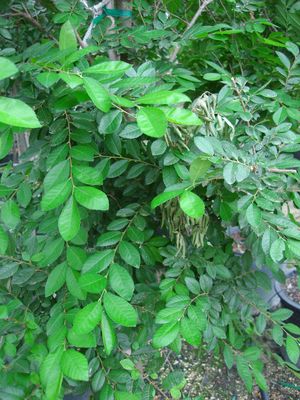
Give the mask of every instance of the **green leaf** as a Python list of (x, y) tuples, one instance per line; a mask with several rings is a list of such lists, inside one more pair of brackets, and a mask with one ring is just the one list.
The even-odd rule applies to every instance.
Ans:
[(110, 75), (123, 73), (128, 70), (131, 66), (131, 65), (125, 62), (121, 61), (106, 61), (108, 62), (103, 62), (92, 66), (88, 68), (84, 71), (85, 73), (94, 74), (106, 74)]
[(217, 73), (207, 73), (203, 75), (203, 77), (205, 80), (212, 81), (216, 81), (221, 79), (222, 78), (221, 74)]
[(25, 128), (37, 128), (42, 127), (36, 116), (35, 112), (26, 104), (24, 102), (17, 99), (13, 99), (5, 97), (0, 97), (0, 122), (9, 125)]
[(80, 300), (85, 300), (86, 296), (86, 294), (80, 287), (78, 282), (77, 277), (76, 271), (72, 271), (71, 267), (67, 269), (66, 278), (66, 282), (68, 290), (74, 297), (79, 299)]
[(19, 266), (17, 263), (13, 263), (13, 262), (11, 263), (7, 263), (1, 266), (0, 267), (0, 280), (9, 278), (9, 277), (13, 276), (16, 272), (18, 270)]
[(121, 366), (126, 370), (131, 371), (135, 369), (135, 365), (134, 364), (131, 360), (127, 358), (128, 359), (124, 359), (120, 361)]
[(54, 72), (42, 72), (36, 76), (36, 78), (40, 84), (48, 88), (52, 86), (57, 82), (58, 82), (60, 78), (59, 74), (58, 74)]
[(122, 241), (119, 246), (118, 250), (121, 257), (126, 263), (136, 268), (139, 268), (141, 263), (140, 254), (137, 248), (132, 244), (126, 241)]
[(86, 334), (80, 335), (76, 334), (73, 330), (69, 330), (67, 336), (68, 341), (72, 346), (84, 348), (92, 348), (97, 346), (96, 336), (93, 332)]
[(187, 277), (184, 279), (187, 287), (191, 293), (196, 294), (196, 295), (200, 293), (200, 285), (198, 281), (194, 278), (190, 277)]
[(188, 191), (185, 191), (180, 197), (179, 201), (180, 207), (189, 217), (197, 219), (203, 216), (205, 209), (205, 205), (202, 199), (197, 195), (192, 192)]
[(246, 218), (248, 222), (252, 227), (256, 228), (260, 226), (262, 219), (262, 215), (260, 210), (254, 203), (250, 204), (246, 211)]
[(195, 137), (194, 142), (198, 149), (202, 152), (209, 155), (214, 155), (214, 149), (209, 140), (204, 137), (197, 136), (199, 137)]
[(180, 103), (189, 102), (191, 101), (189, 97), (182, 93), (173, 91), (156, 91), (158, 92), (149, 93), (136, 100), (137, 104), (156, 105), (170, 105)]
[(176, 323), (172, 323), (166, 324), (160, 327), (155, 333), (153, 337), (153, 347), (158, 348), (165, 347), (172, 343), (176, 338), (179, 332), (179, 324), (177, 321)]
[(131, 276), (127, 270), (123, 267), (117, 264), (112, 264), (109, 270), (109, 282), (111, 287), (117, 294), (125, 299), (125, 300), (130, 301), (132, 297), (134, 290), (134, 283)]
[(90, 272), (80, 276), (78, 282), (80, 287), (85, 291), (91, 293), (100, 294), (105, 288), (107, 279), (103, 276), (96, 273)]
[(104, 112), (108, 112), (110, 110), (111, 106), (111, 101), (110, 97), (108, 93), (99, 82), (92, 78), (86, 78), (88, 77), (84, 78), (83, 77), (84, 86), (86, 90), (88, 95), (94, 104), (97, 108)]
[(44, 180), (43, 185), (45, 193), (46, 192), (52, 188), (53, 186), (57, 186), (58, 184), (63, 183), (68, 180), (69, 176), (70, 165), (69, 160), (63, 160), (56, 165), (52, 168), (50, 170), (45, 177)]
[(26, 182), (22, 182), (22, 183), (19, 187), (18, 191), (17, 192), (17, 198), (19, 205), (25, 208), (28, 206), (31, 200), (32, 196), (31, 188), (30, 184)]
[(61, 347), (52, 353), (49, 353), (43, 361), (40, 368), (40, 374), (42, 386), (45, 388), (46, 396), (47, 394), (47, 399), (52, 400), (56, 400), (59, 396), (61, 389), (62, 381), (63, 377), (60, 365), (63, 352)]
[(1, 225), (0, 226), (0, 254), (5, 254), (7, 250), (9, 242), (9, 238), (8, 235)]
[(300, 258), (300, 241), (289, 239), (287, 241), (287, 246), (289, 250), (292, 254), (298, 258)]
[(41, 207), (43, 211), (48, 211), (56, 208), (66, 201), (70, 194), (72, 189), (72, 184), (70, 180), (63, 182), (56, 185), (52, 187), (44, 193), (41, 203)]
[(278, 325), (275, 325), (272, 330), (272, 337), (275, 342), (280, 346), (282, 346), (283, 342), (283, 332), (282, 328)]
[(196, 114), (191, 111), (187, 109), (180, 108), (164, 107), (160, 107), (160, 108), (164, 113), (168, 121), (175, 124), (181, 125), (196, 126), (200, 126), (202, 125), (202, 121), (198, 118)]
[(241, 356), (237, 356), (236, 359), (236, 364), (238, 373), (241, 378), (245, 384), (246, 387), (249, 393), (252, 391), (253, 386), (253, 382), (251, 372), (246, 360), (242, 357)]
[(80, 214), (75, 200), (71, 196), (63, 209), (58, 219), (58, 225), (59, 231), (62, 237), (65, 241), (69, 241), (73, 239), (77, 234), (80, 228)]
[(186, 342), (195, 347), (199, 347), (201, 340), (201, 334), (199, 329), (191, 319), (185, 317), (181, 319), (180, 328), (180, 332), (182, 336), (186, 341)]
[(256, 361), (260, 358), (261, 354), (261, 350), (259, 347), (255, 346), (249, 346), (244, 352), (244, 357), (249, 361)]
[(72, 170), (73, 176), (81, 182), (87, 185), (101, 185), (103, 182), (103, 177), (100, 170), (98, 168), (94, 168), (82, 165), (78, 166), (74, 165)]
[(49, 239), (43, 249), (42, 254), (42, 258), (39, 258), (38, 262), (40, 267), (44, 267), (48, 266), (52, 264), (59, 258), (62, 253), (64, 249), (64, 242), (61, 238), (57, 238), (57, 239), (50, 241)]
[(71, 246), (67, 246), (67, 261), (69, 265), (73, 269), (77, 270), (81, 270), (87, 258), (87, 256), (85, 250), (79, 247)]
[(80, 186), (75, 188), (74, 194), (76, 199), (79, 204), (89, 209), (94, 210), (98, 210), (105, 211), (109, 209), (109, 202), (107, 197), (105, 193), (98, 189), (92, 187), (84, 186)]
[(112, 351), (115, 347), (117, 341), (115, 331), (111, 323), (104, 312), (103, 312), (102, 316), (101, 325), (102, 338), (104, 346), (105, 352), (108, 355), (110, 355)]
[(138, 111), (137, 116), (137, 124), (140, 130), (146, 135), (152, 137), (158, 138), (164, 136), (166, 132), (167, 128), (167, 120), (164, 113), (160, 110), (156, 108), (152, 107), (146, 107), (148, 108), (143, 108)]
[(200, 178), (204, 177), (206, 173), (210, 167), (211, 166), (211, 162), (207, 160), (203, 160), (201, 157), (194, 159), (190, 167), (189, 173), (191, 178), (192, 182), (195, 182)]
[[(98, 127), (98, 132), (101, 134), (112, 134), (118, 131), (120, 126), (122, 122), (122, 113), (118, 110), (113, 110), (101, 117), (100, 123)], [(119, 150), (117, 150), (118, 155), (119, 154)]]
[(56, 292), (64, 285), (66, 277), (67, 266), (66, 262), (63, 262), (55, 267), (51, 272), (48, 277), (46, 282), (45, 291), (45, 297), (49, 297), (50, 296), (54, 293)]
[(18, 69), (13, 62), (12, 63), (9, 59), (2, 57), (0, 57), (0, 80), (6, 79), (7, 78), (17, 73), (18, 71)]
[(88, 258), (85, 262), (82, 268), (82, 273), (93, 272), (100, 272), (106, 269), (111, 263), (113, 259), (114, 255), (114, 251), (110, 249), (99, 252), (97, 252), (88, 257)]
[(106, 312), (110, 319), (116, 323), (126, 327), (135, 327), (137, 323), (137, 313), (135, 309), (125, 300), (120, 297), (108, 292), (104, 296), (104, 307)]
[(275, 263), (276, 263), (282, 260), (284, 251), (285, 249), (285, 243), (283, 239), (279, 238), (273, 242), (270, 249), (270, 256)]
[(287, 354), (292, 363), (297, 364), (300, 354), (299, 345), (296, 339), (292, 338), (289, 334), (286, 339), (286, 348)]
[(288, 323), (284, 325), (285, 330), (286, 330), (295, 335), (300, 335), (300, 327), (292, 323)]
[(98, 370), (93, 377), (91, 384), (93, 392), (99, 392), (103, 386), (105, 382), (105, 374), (104, 370)]
[(172, 323), (172, 322), (175, 323), (182, 315), (182, 308), (172, 307), (168, 307), (166, 308), (161, 310), (156, 314), (155, 323), (159, 324)]
[(184, 190), (182, 189), (183, 190), (170, 191), (161, 193), (154, 198), (151, 202), (151, 208), (153, 209), (166, 202), (178, 196), (183, 193)]
[(261, 372), (257, 369), (254, 368), (252, 371), (253, 371), (254, 378), (258, 386), (264, 391), (268, 391), (268, 385), (265, 378)]
[(226, 164), (223, 170), (223, 176), (225, 181), (230, 185), (231, 185), (237, 180), (236, 176), (237, 172), (237, 165), (238, 164), (229, 162), (229, 163)]
[(20, 212), (19, 208), (17, 204), (14, 200), (10, 199), (3, 204), (1, 210), (1, 218), (4, 223), (7, 227), (14, 230), (19, 223), (20, 221)]
[(293, 311), (290, 310), (285, 308), (279, 308), (279, 309), (275, 311), (271, 314), (271, 318), (276, 321), (280, 321), (279, 322), (289, 319), (293, 314)]
[(62, 26), (60, 31), (59, 40), (59, 47), (60, 51), (69, 49), (72, 50), (76, 50), (77, 48), (77, 41), (75, 32), (70, 21), (68, 19)]
[(0, 305), (0, 319), (5, 319), (9, 317), (8, 313), (8, 309), (6, 305)]
[(241, 164), (237, 164), (236, 167), (235, 175), (236, 179), (237, 182), (241, 182), (246, 179), (249, 175), (250, 173), (250, 169), (248, 166)]
[[(6, 130), (5, 132), (0, 133), (0, 160), (4, 158), (10, 151), (13, 145), (13, 135), (11, 131), (10, 130)], [(1, 70), (0, 68), (0, 72), (1, 74)]]
[(78, 145), (72, 146), (71, 151), (70, 149), (70, 154), (72, 158), (77, 160), (80, 161), (93, 161), (94, 159), (95, 151), (94, 147), (89, 144), (80, 144)]
[(73, 325), (73, 330), (75, 333), (80, 335), (89, 333), (100, 323), (102, 314), (102, 305), (98, 302), (94, 302), (89, 304), (76, 313), (74, 318)]
[(118, 231), (114, 231), (116, 232), (106, 232), (101, 235), (98, 239), (97, 242), (97, 246), (102, 247), (112, 246), (113, 245), (119, 242), (122, 236), (122, 233)]
[(233, 353), (231, 349), (228, 345), (225, 345), (224, 348), (223, 352), (224, 360), (228, 369), (231, 369), (233, 365), (234, 361), (234, 357)]
[(63, 374), (68, 377), (75, 380), (84, 381), (88, 381), (89, 378), (88, 373), (88, 362), (85, 356), (76, 350), (71, 349), (64, 352), (62, 356), (61, 362), (61, 366)]

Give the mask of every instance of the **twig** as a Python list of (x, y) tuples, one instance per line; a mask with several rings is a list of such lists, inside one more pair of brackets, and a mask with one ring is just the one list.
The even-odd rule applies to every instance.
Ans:
[[(199, 7), (197, 11), (192, 19), (188, 24), (181, 37), (195, 24), (197, 20), (201, 15), (205, 9), (213, 0), (204, 0), (202, 4), (199, 4)], [(175, 62), (176, 59), (179, 51), (180, 50), (180, 46), (181, 45), (177, 44), (176, 45), (172, 53), (171, 52), (170, 60), (171, 62)]]
[(87, 10), (92, 13), (92, 20), (81, 42), (81, 47), (87, 47), (88, 45), (88, 41), (91, 37), (94, 26), (94, 19), (99, 15), (102, 13), (102, 9), (111, 1), (109, 0), (104, 0), (95, 5), (91, 7), (88, 4), (86, 0), (80, 0), (80, 2), (84, 7)]
[[(10, 16), (15, 17), (19, 17), (23, 18), (29, 22), (41, 32), (43, 32), (44, 34), (45, 30), (44, 28), (26, 9), (26, 12), (22, 12), (12, 8), (11, 10), (15, 11), (14, 13), (10, 14), (7, 15)], [(52, 39), (52, 40), (57, 41), (55, 37), (49, 33), (47, 33), (47, 36)]]
[(297, 170), (293, 169), (288, 169), (272, 168), (268, 168), (268, 172), (279, 173), (297, 173)]

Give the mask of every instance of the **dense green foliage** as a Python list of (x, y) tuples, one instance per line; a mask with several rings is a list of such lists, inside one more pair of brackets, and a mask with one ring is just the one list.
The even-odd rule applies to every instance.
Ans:
[[(222, 355), (228, 368), (235, 367), (250, 392), (255, 381), (262, 389), (268, 389), (263, 374), (263, 335), (269, 334), (277, 344), (285, 346), (291, 362), (278, 361), (294, 368), (299, 358), (299, 327), (285, 322), (292, 314), (283, 308), (272, 312), (260, 296), (260, 289), (271, 289), (270, 274), (281, 282), (285, 279), (279, 264), (300, 260), (300, 228), (289, 207), (300, 208), (298, 160), (292, 154), (300, 149), (298, 133), (299, 112), (300, 54), (295, 38), (299, 37), (299, 2), (279, 0), (274, 2), (241, 0), (207, 1), (198, 19), (192, 20), (198, 8), (198, 1), (134, 1), (130, 23), (122, 18), (101, 18), (86, 37), (91, 21), (98, 13), (83, 0), (47, 0), (22, 2), (5, 0), (0, 4), (0, 159), (4, 158), (13, 148), (14, 140), (22, 135), (29, 139), (29, 145), (15, 164), (11, 162), (1, 168), (0, 195), (0, 358), (1, 364), (0, 399), (61, 399), (65, 393), (90, 390), (98, 400), (153, 399), (157, 388), (155, 380), (163, 361), (161, 349), (165, 347), (179, 353), (183, 342)], [(185, 379), (176, 372), (165, 381), (165, 388), (173, 398), (180, 398)], [(234, 253), (229, 227), (238, 226), (246, 242), (246, 251), (240, 257)]]

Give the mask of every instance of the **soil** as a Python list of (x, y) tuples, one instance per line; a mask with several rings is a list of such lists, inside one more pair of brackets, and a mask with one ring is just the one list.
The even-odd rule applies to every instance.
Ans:
[(293, 274), (292, 276), (286, 279), (285, 288), (287, 294), (289, 298), (290, 298), (295, 302), (299, 304), (300, 304), (300, 291), (298, 285), (298, 278), (296, 274)]
[[(182, 392), (185, 398), (201, 400), (263, 400), (258, 387), (255, 387), (252, 394), (247, 393), (245, 388), (235, 369), (228, 370), (224, 365), (223, 361), (212, 355), (203, 354), (189, 346), (185, 345), (180, 356), (170, 352), (165, 358), (165, 362), (160, 374), (160, 382), (158, 385), (162, 392), (157, 398), (157, 400), (171, 399), (169, 393), (163, 389), (161, 383), (166, 376), (172, 371), (179, 370), (183, 371), (186, 380), (186, 384)], [(266, 364), (264, 374), (269, 385), (269, 400), (300, 400), (300, 379), (293, 374), (288, 368), (281, 367), (275, 360), (269, 360)]]

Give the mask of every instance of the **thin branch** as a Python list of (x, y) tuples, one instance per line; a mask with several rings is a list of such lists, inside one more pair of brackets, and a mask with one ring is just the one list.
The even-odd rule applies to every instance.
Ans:
[[(9, 16), (16, 17), (20, 17), (28, 21), (29, 22), (41, 32), (45, 33), (45, 30), (43, 26), (26, 10), (26, 12), (22, 12), (17, 10), (13, 8), (10, 9), (15, 12), (7, 15)], [(55, 41), (57, 41), (55, 37), (51, 34), (47, 32), (46, 32), (48, 37)]]
[[(202, 4), (199, 4), (199, 7), (197, 11), (192, 19), (188, 24), (181, 37), (190, 29), (191, 29), (194, 24), (195, 24), (197, 20), (201, 15), (204, 12), (205, 8), (214, 0), (204, 0)], [(179, 51), (180, 50), (180, 46), (181, 45), (177, 44), (176, 45), (172, 53), (171, 52), (170, 60), (171, 62), (175, 62), (176, 59)]]
[(297, 170), (293, 169), (288, 169), (272, 168), (267, 168), (268, 172), (279, 173), (297, 173)]
[(80, 0), (80, 2), (84, 7), (84, 8), (92, 14), (92, 20), (82, 40), (81, 47), (87, 47), (88, 45), (88, 41), (91, 37), (94, 26), (94, 20), (97, 16), (102, 14), (102, 9), (111, 1), (109, 0), (104, 0), (95, 5), (91, 7), (88, 5), (87, 0)]

